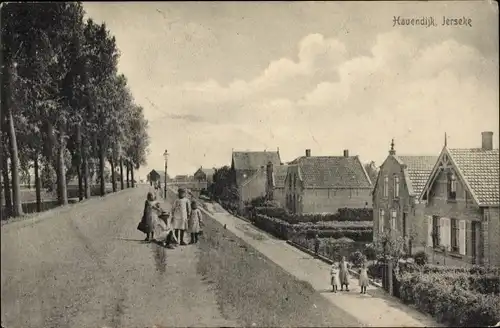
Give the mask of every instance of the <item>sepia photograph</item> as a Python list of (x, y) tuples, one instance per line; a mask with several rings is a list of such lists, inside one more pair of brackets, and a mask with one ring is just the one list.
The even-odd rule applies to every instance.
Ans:
[(1, 328), (320, 327), (500, 327), (500, 135), (499, 10), (497, 1), (312, 1), (4, 2), (0, 4), (0, 116)]

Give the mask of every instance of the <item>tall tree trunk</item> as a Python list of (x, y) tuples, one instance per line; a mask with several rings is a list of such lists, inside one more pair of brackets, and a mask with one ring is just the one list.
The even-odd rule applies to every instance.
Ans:
[(112, 189), (113, 193), (117, 191), (116, 184), (116, 175), (114, 161), (112, 157), (109, 160), (109, 162), (111, 167), (111, 171)]
[(37, 212), (41, 212), (42, 211), (41, 196), (41, 183), (39, 173), (39, 166), (38, 155), (37, 153), (34, 157), (34, 169), (35, 179), (36, 199), (36, 206)]
[(124, 179), (123, 164), (123, 160), (120, 156), (119, 164), (120, 168), (120, 182), (121, 190), (125, 189), (124, 188)]
[(84, 195), (86, 199), (89, 199), (91, 196), (89, 182), (89, 173), (88, 160), (88, 156), (86, 151), (85, 148), (87, 144), (86, 139), (82, 139), (81, 147), (82, 163), (82, 172), (84, 188)]
[(99, 148), (99, 170), (100, 190), (100, 195), (105, 197), (106, 193), (106, 184), (104, 172), (105, 166), (105, 146), (103, 141), (99, 140), (98, 144)]
[(82, 166), (82, 144), (81, 127), (79, 124), (76, 129), (77, 141), (77, 169), (78, 185), (78, 189), (79, 201), (82, 201), (84, 197), (83, 181)]
[(125, 162), (126, 166), (126, 184), (127, 188), (130, 188), (130, 178), (129, 180), (130, 172), (130, 166), (128, 161)]
[(19, 176), (19, 164), (18, 149), (12, 112), (10, 108), (6, 108), (8, 112), (9, 130), (9, 137), (10, 141), (9, 146), (11, 162), (12, 186), (13, 217), (21, 216), (23, 213), (21, 198)]
[(4, 193), (5, 207), (5, 213), (4, 213), (6, 218), (11, 216), (13, 208), (12, 207), (12, 197), (10, 185), (10, 181), (8, 165), (8, 157), (6, 153), (2, 158), (2, 165), (4, 169), (2, 170), (3, 182)]
[(133, 188), (135, 187), (134, 174), (134, 167), (132, 163), (130, 163), (131, 180), (131, 187)]
[(68, 204), (68, 200), (67, 191), (65, 161), (64, 157), (65, 149), (64, 135), (62, 131), (60, 132), (59, 143), (57, 161), (57, 191), (59, 204), (64, 206)]

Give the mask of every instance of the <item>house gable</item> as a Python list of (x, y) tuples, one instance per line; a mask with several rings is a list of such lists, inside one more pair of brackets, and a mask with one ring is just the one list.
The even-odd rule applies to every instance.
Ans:
[(464, 174), (456, 164), (447, 147), (445, 146), (442, 150), (426, 183), (419, 197), (419, 201), (428, 201), (429, 196), (432, 189), (440, 174), (444, 171), (451, 168), (455, 172), (459, 182), (463, 185), (466, 191), (471, 195), (475, 205), (479, 206), (478, 198), (474, 192), (465, 178)]

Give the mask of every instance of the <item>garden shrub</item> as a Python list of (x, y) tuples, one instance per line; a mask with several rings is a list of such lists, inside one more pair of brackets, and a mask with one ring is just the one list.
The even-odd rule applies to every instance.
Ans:
[(366, 256), (367, 260), (372, 261), (376, 259), (377, 255), (376, 249), (374, 244), (373, 243), (369, 243), (364, 246), (363, 251), (364, 255)]
[[(454, 277), (450, 277), (450, 273), (443, 274), (439, 273), (430, 274), (412, 273), (405, 272), (398, 277), (400, 285), (399, 294), (402, 301), (413, 304), (422, 311), (428, 313), (436, 318), (436, 319), (449, 325), (462, 327), (475, 326), (486, 326), (495, 324), (500, 319), (500, 296), (492, 294), (482, 294), (462, 287), (467, 287), (467, 281), (465, 273), (459, 273)], [(454, 284), (449, 283), (450, 279), (455, 280)]]
[(428, 257), (427, 253), (423, 251), (420, 251), (416, 253), (415, 254), (413, 257), (415, 261), (416, 264), (420, 265), (424, 265), (428, 263)]
[(369, 208), (339, 208), (338, 211), (339, 221), (373, 221), (373, 209)]
[(359, 251), (356, 251), (350, 254), (348, 259), (353, 265), (353, 266), (358, 268), (362, 266), (362, 264), (366, 262), (366, 257), (363, 253)]

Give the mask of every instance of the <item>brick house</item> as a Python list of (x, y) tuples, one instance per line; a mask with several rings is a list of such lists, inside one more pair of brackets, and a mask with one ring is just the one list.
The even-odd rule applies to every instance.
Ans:
[(427, 250), (431, 253), (430, 260), (446, 265), (468, 265), (473, 264), (490, 265), (500, 265), (500, 224), (499, 201), (499, 149), (493, 149), (493, 132), (482, 132), (482, 147), (469, 149), (451, 149), (447, 147), (446, 142), (420, 196), (420, 200), (425, 202), (425, 217), (421, 223), (428, 228), (427, 239)]
[(207, 169), (201, 167), (194, 173), (193, 177), (195, 181), (202, 182), (206, 182), (207, 184), (211, 184), (213, 181), (213, 176), (215, 172), (215, 168)]
[(267, 168), (267, 185), (266, 194), (268, 199), (278, 202), (281, 206), (286, 207), (286, 202), (285, 181), (288, 170), (288, 165), (280, 164), (282, 165), (275, 166), (271, 163), (268, 163)]
[(414, 239), (411, 242), (410, 249), (414, 249), (421, 245), (425, 245), (426, 240), (427, 229), (418, 224), (417, 217), (423, 218), (423, 206), (419, 204), (418, 199), (425, 184), (437, 160), (438, 156), (397, 156), (394, 147), (394, 140), (393, 140), (387, 157), (381, 166), (375, 184), (373, 192), (374, 240), (377, 240), (378, 236), (385, 231), (389, 231), (395, 236), (409, 237), (413, 235)]
[(275, 166), (281, 165), (279, 151), (249, 151), (245, 152), (237, 151), (233, 151), (231, 169), (234, 180), (240, 196), (240, 207), (243, 207), (243, 204), (252, 200), (252, 199), (266, 195), (267, 175), (267, 165), (270, 161)]
[(344, 156), (312, 156), (308, 148), (305, 155), (290, 162), (285, 180), (286, 208), (294, 213), (301, 214), (326, 213), (336, 213), (339, 208), (363, 208), (372, 206), (372, 183), (358, 156), (349, 156), (348, 150), (344, 150)]

